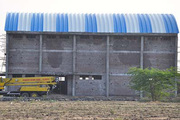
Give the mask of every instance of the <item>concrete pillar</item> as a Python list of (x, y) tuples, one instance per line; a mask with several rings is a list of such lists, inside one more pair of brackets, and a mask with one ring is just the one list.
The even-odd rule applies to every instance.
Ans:
[(106, 97), (109, 97), (109, 39), (110, 39), (108, 35), (107, 37), (106, 50)]
[(76, 37), (74, 34), (73, 39), (73, 76), (72, 89), (72, 96), (75, 96), (75, 85), (76, 75), (75, 77), (76, 69)]
[(40, 40), (39, 53), (39, 73), (43, 72), (42, 71), (42, 35), (40, 35)]
[(8, 73), (9, 71), (8, 72), (9, 66), (8, 62), (9, 52), (9, 36), (6, 32), (6, 78), (8, 78)]
[(143, 70), (143, 57), (144, 45), (144, 38), (145, 37), (141, 36), (141, 45), (140, 58), (140, 66)]
[[(143, 68), (143, 58), (144, 44), (144, 36), (141, 36), (141, 45), (140, 58), (140, 68), (144, 69)], [(140, 98), (144, 97), (143, 96), (143, 91), (140, 91)]]
[[(178, 71), (178, 63), (177, 65), (178, 59), (178, 35), (175, 40), (175, 52), (174, 50), (175, 54), (175, 66), (177, 69)], [(176, 88), (175, 93), (175, 97), (177, 97), (178, 92), (177, 88), (178, 89), (177, 83), (177, 79), (175, 77), (175, 90)]]

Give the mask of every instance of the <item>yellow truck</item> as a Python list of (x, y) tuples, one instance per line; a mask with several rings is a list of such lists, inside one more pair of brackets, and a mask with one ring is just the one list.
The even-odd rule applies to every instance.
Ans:
[(14, 96), (31, 97), (36, 97), (40, 96), (45, 95), (52, 89), (56, 87), (57, 81), (55, 77), (33, 77), (15, 78), (4, 78), (0, 77), (0, 95), (10, 96)]

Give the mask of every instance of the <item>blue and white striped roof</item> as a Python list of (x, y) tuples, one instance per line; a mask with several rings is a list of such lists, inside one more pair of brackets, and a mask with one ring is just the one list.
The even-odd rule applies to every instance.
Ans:
[(72, 14), (50, 13), (7, 13), (6, 19), (5, 30), (6, 31), (15, 31), (48, 32), (80, 32), (111, 33), (179, 33), (179, 32), (175, 18), (172, 14)]

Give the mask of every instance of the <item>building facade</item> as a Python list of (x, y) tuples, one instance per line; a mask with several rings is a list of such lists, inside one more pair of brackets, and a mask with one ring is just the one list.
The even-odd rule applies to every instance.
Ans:
[(130, 76), (126, 73), (130, 67), (138, 67), (142, 68), (153, 67), (161, 69), (165, 69), (173, 66), (177, 67), (177, 41), (178, 39), (177, 34), (179, 33), (176, 21), (173, 15), (169, 14), (61, 14), (31, 13), (7, 13), (5, 29), (7, 39), (6, 42), (6, 77), (56, 76), (62, 78), (60, 89), (60, 93), (76, 96), (133, 96), (139, 94), (128, 87)]

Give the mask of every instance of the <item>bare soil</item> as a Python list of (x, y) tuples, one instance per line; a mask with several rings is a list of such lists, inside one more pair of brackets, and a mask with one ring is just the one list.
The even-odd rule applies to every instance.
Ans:
[(175, 103), (153, 102), (148, 102), (124, 101), (57, 101), (53, 100), (47, 101), (41, 101), (36, 100), (32, 101), (25, 101), (27, 102), (19, 101), (10, 101), (0, 102), (0, 119), (6, 120), (9, 119), (15, 119), (30, 120), (34, 119), (53, 120), (65, 120), (63, 119), (72, 120), (180, 120), (180, 103)]

